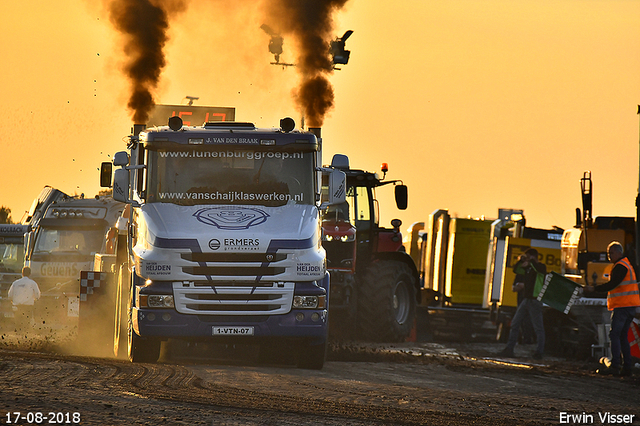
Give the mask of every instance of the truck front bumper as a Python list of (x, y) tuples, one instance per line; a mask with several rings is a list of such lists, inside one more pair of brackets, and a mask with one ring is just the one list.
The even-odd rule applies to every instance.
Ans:
[(287, 314), (267, 316), (239, 317), (235, 318), (228, 316), (222, 318), (214, 316), (180, 314), (173, 309), (141, 309), (134, 307), (132, 313), (132, 323), (133, 329), (140, 337), (150, 337), (224, 340), (231, 338), (262, 338), (267, 337), (308, 338), (312, 340), (323, 341), (327, 339), (327, 310), (293, 310)]

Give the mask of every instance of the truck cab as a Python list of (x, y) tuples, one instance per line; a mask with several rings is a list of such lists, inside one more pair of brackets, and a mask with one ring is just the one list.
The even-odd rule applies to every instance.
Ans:
[(27, 234), (27, 241), (25, 265), (31, 267), (31, 278), (40, 286), (41, 298), (36, 309), (36, 316), (41, 316), (49, 328), (72, 328), (76, 326), (79, 313), (80, 271), (93, 269), (95, 254), (108, 252), (106, 236), (124, 210), (124, 204), (115, 201), (110, 197), (83, 198), (79, 197), (65, 197), (50, 204), (46, 209), (34, 228)]
[[(323, 368), (327, 342), (327, 312), (329, 281), (324, 250), (321, 245), (320, 214), (321, 140), (313, 133), (294, 130), (291, 122), (283, 120), (282, 128), (260, 130), (250, 123), (214, 122), (194, 127), (183, 126), (181, 120), (174, 116), (169, 125), (147, 129), (131, 137), (129, 153), (121, 152), (114, 157), (115, 173), (113, 187), (114, 198), (132, 204), (126, 259), (117, 260), (120, 266), (119, 282), (121, 310), (121, 334), (114, 340), (114, 350), (121, 348), (120, 340), (127, 336), (127, 355), (131, 361), (156, 361), (159, 355), (161, 341), (172, 339), (194, 342), (230, 342), (289, 347), (297, 352), (298, 366), (306, 368)], [(333, 191), (337, 194), (328, 204), (344, 201), (344, 175), (328, 171), (334, 179)]]

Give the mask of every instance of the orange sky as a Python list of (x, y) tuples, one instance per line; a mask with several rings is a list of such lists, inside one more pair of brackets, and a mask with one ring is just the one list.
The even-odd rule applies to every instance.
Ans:
[[(355, 30), (346, 46), (352, 52), (349, 64), (330, 76), (336, 93), (335, 106), (323, 125), (326, 164), (336, 151), (350, 156), (352, 167), (377, 171), (382, 161), (390, 163), (389, 179), (402, 179), (409, 187), (409, 210), (398, 214), (393, 207), (390, 187), (379, 190), (382, 224), (398, 216), (406, 225), (425, 220), (436, 208), (448, 208), (454, 215), (495, 217), (499, 207), (524, 209), (529, 225), (539, 227), (572, 227), (580, 201), (579, 180), (584, 170), (593, 171), (594, 215), (634, 215), (638, 181), (638, 118), (636, 111), (640, 98), (640, 2), (633, 0), (387, 0), (350, 0), (336, 18), (336, 36)], [(125, 147), (122, 140), (132, 126), (126, 107), (128, 85), (119, 71), (121, 44), (98, 1), (60, 0), (53, 2), (27, 0), (2, 4), (3, 67), (0, 71), (0, 101), (6, 114), (0, 125), (1, 147), (0, 205), (9, 206), (17, 221), (44, 185), (92, 196), (98, 191), (98, 164)], [(180, 104), (186, 95), (199, 96), (198, 105), (236, 106), (236, 119), (272, 127), (284, 116), (300, 119), (290, 95), (297, 82), (296, 69), (273, 67), (256, 1), (191, 1), (188, 10), (172, 22), (166, 67), (157, 96), (158, 103)], [(294, 42), (285, 38), (283, 60), (294, 61)]]

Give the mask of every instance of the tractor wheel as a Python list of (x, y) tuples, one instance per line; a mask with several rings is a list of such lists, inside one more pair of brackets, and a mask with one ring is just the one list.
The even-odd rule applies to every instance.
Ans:
[(358, 292), (357, 324), (363, 339), (371, 341), (384, 342), (397, 342), (404, 341), (409, 334), (413, 326), (416, 313), (416, 289), (414, 279), (410, 269), (405, 263), (394, 261), (378, 261), (371, 264), (362, 278), (357, 284)]

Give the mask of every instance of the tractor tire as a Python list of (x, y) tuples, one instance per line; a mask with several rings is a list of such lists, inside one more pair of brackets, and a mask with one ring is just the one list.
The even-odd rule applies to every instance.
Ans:
[(405, 263), (394, 261), (385, 260), (372, 263), (357, 285), (358, 291), (357, 323), (361, 338), (369, 341), (380, 342), (400, 342), (405, 340), (409, 335), (413, 326), (416, 313), (416, 288), (411, 269)]

